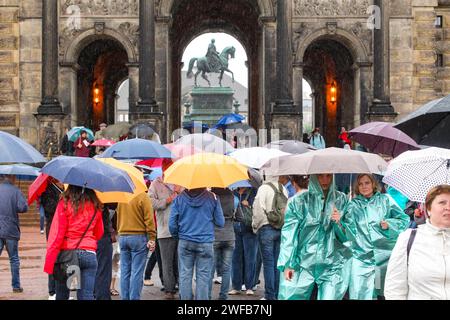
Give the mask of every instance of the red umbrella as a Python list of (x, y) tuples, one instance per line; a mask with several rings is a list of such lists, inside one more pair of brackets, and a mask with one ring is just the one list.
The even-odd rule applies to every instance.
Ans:
[(38, 199), (38, 198), (46, 189), (48, 185), (49, 179), (50, 178), (47, 174), (41, 173), (34, 181), (30, 186), (28, 192), (28, 204), (31, 205), (34, 201)]
[(115, 141), (106, 139), (102, 139), (95, 141), (92, 145), (92, 146), (103, 147), (109, 147), (115, 144)]
[(154, 159), (148, 159), (137, 162), (135, 163), (138, 165), (144, 165), (153, 168), (161, 167), (163, 163), (164, 159), (160, 158), (156, 158)]

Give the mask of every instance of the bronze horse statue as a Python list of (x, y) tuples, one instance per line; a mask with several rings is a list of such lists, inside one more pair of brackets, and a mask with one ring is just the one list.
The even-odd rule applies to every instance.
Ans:
[(206, 75), (206, 73), (220, 72), (219, 81), (219, 85), (222, 86), (222, 82), (224, 71), (228, 72), (232, 74), (232, 80), (234, 84), (234, 75), (232, 71), (228, 69), (228, 61), (230, 57), (235, 59), (235, 53), (236, 49), (232, 46), (231, 47), (227, 47), (223, 50), (219, 56), (221, 64), (218, 70), (211, 70), (206, 57), (197, 58), (193, 58), (190, 60), (188, 73), (187, 74), (187, 78), (191, 78), (194, 76), (193, 69), (195, 62), (197, 62), (197, 71), (195, 74), (195, 86), (198, 86), (197, 80), (197, 76), (202, 72), (202, 78), (206, 80), (211, 87), (211, 83)]

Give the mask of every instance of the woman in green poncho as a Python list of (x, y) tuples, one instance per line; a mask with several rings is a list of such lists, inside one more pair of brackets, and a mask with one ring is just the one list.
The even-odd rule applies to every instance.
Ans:
[(333, 181), (333, 175), (329, 174), (311, 175), (308, 191), (293, 198), (287, 208), (285, 215), (285, 222), (282, 230), (280, 252), (277, 266), (281, 273), (278, 299), (283, 300), (305, 300), (310, 299), (315, 283), (318, 288), (318, 300), (330, 300), (342, 299), (348, 286), (348, 274), (345, 267), (351, 256), (351, 250), (343, 245), (345, 237), (339, 224), (334, 221), (339, 216), (339, 212), (344, 212), (347, 202), (346, 195), (336, 190)]
[(383, 296), (384, 280), (389, 259), (399, 234), (407, 229), (409, 222), (409, 218), (389, 195), (378, 192), (378, 184), (372, 175), (363, 174), (358, 176), (354, 191), (356, 196), (349, 204), (341, 220), (347, 239), (351, 241), (351, 247), (353, 255), (349, 288), (350, 299), (369, 300)]

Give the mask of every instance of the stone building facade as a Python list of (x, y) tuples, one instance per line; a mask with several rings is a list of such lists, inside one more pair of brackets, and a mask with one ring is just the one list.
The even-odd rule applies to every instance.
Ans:
[[(75, 125), (97, 126), (99, 122), (114, 122), (113, 105), (118, 85), (125, 79), (130, 79), (130, 121), (149, 121), (158, 127), (164, 140), (169, 140), (171, 132), (179, 127), (181, 119), (181, 58), (184, 50), (191, 40), (204, 32), (226, 32), (236, 37), (247, 50), (249, 79), (249, 123), (256, 128), (280, 128), (281, 138), (300, 138), (302, 131), (302, 78), (306, 79), (312, 87), (315, 125), (322, 128), (331, 146), (340, 126), (352, 128), (371, 120), (395, 121), (428, 101), (444, 96), (449, 92), (450, 78), (450, 1), (436, 0), (178, 0), (0, 0), (0, 129), (17, 134), (45, 152), (50, 148), (57, 148), (65, 128)], [(368, 23), (380, 24), (380, 28), (368, 29)]]

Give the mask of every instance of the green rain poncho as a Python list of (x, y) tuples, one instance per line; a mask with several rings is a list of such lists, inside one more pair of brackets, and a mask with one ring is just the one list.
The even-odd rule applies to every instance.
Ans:
[[(390, 196), (377, 192), (369, 199), (359, 195), (350, 202), (344, 215), (341, 222), (344, 227), (347, 238), (351, 243), (351, 247), (353, 255), (349, 288), (350, 299), (369, 300), (383, 295), (384, 282), (388, 261), (399, 234), (407, 229), (410, 219)], [(384, 231), (379, 223), (383, 220), (387, 221), (389, 228)]]
[[(281, 239), (280, 253), (277, 265), (280, 272), (279, 300), (306, 300), (310, 298), (315, 282), (318, 287), (318, 300), (335, 300), (342, 299), (348, 286), (348, 274), (349, 268), (345, 268), (351, 257), (351, 250), (343, 244), (346, 240), (341, 228), (330, 219), (334, 204), (342, 215), (348, 202), (345, 194), (337, 191), (333, 181), (325, 201), (324, 194), (316, 176), (311, 176), (308, 191), (292, 199), (287, 208), (285, 216), (285, 223), (282, 230)], [(292, 281), (285, 280), (283, 273), (286, 267), (294, 270)]]

